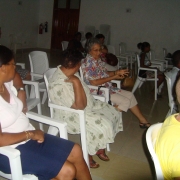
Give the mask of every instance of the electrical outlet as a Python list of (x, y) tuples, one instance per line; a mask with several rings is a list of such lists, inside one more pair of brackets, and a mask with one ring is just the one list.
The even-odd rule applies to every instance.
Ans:
[(126, 11), (127, 13), (131, 13), (131, 9), (129, 8), (127, 8)]

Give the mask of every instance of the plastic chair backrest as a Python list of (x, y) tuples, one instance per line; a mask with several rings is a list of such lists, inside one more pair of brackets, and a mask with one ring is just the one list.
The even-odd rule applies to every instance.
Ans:
[(137, 65), (138, 68), (140, 68), (140, 58), (138, 53), (136, 53)]
[(91, 32), (94, 38), (95, 32), (95, 26), (90, 25), (86, 25), (85, 28), (85, 35), (87, 32)]
[[(42, 51), (34, 51), (30, 53), (29, 52), (29, 56), (30, 64), (31, 72), (35, 73), (42, 74), (49, 69), (49, 64), (48, 60), (47, 53)], [(33, 77), (32, 75), (32, 80), (34, 80)]]
[(146, 140), (147, 146), (149, 151), (155, 167), (156, 175), (157, 180), (164, 180), (164, 179), (161, 167), (157, 156), (155, 152), (154, 147), (156, 142), (157, 136), (162, 126), (162, 123), (158, 123), (158, 124), (151, 125), (148, 129), (146, 133)]
[(79, 73), (82, 81), (84, 81), (82, 69), (82, 67), (79, 68)]
[(110, 53), (114, 54), (115, 56), (115, 47), (112, 45), (107, 45), (108, 51)]
[[(47, 90), (47, 93), (49, 88), (48, 83), (49, 85), (49, 80), (57, 69), (58, 68), (52, 68), (48, 70), (44, 73), (44, 78)], [(49, 100), (50, 100), (50, 99), (49, 98)]]
[(165, 48), (163, 48), (163, 53), (165, 59), (167, 55), (167, 49)]
[(119, 44), (119, 55), (127, 52), (127, 47), (126, 43), (122, 42)]
[(63, 51), (67, 49), (69, 42), (67, 41), (63, 41), (61, 42), (62, 48)]
[(165, 72), (164, 74), (166, 79), (168, 92), (169, 106), (171, 107), (172, 102), (174, 105), (174, 99), (172, 93), (172, 87), (171, 78), (169, 76), (168, 72)]

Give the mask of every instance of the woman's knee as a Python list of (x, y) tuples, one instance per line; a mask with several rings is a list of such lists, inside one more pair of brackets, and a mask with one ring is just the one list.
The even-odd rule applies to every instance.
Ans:
[(78, 160), (79, 160), (83, 159), (83, 155), (82, 148), (77, 144), (75, 144), (68, 158), (69, 161), (74, 163), (75, 162)]
[(74, 179), (76, 176), (76, 169), (74, 165), (68, 161), (66, 161), (61, 169), (59, 173), (56, 177), (58, 179)]

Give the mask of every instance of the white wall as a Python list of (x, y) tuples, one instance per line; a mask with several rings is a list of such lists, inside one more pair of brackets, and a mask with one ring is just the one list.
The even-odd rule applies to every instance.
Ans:
[[(150, 43), (152, 48), (156, 53), (156, 57), (162, 57), (162, 49), (163, 47), (167, 48), (169, 52), (173, 53), (175, 50), (180, 49), (179, 45), (180, 39), (180, 1), (178, 0), (110, 0), (81, 0), (81, 6), (79, 26), (79, 31), (84, 31), (85, 25), (94, 25), (98, 30), (100, 24), (107, 24), (111, 25), (111, 36), (110, 43), (116, 47), (117, 54), (119, 53), (118, 48), (118, 44), (121, 42), (126, 42), (129, 50), (137, 50), (136, 47), (137, 43), (146, 41)], [(131, 13), (126, 13), (127, 8), (131, 8)]]
[(47, 20), (48, 24), (48, 31), (47, 33), (43, 32), (43, 34), (38, 34), (38, 42), (37, 46), (41, 48), (43, 48), (50, 49), (51, 45), (51, 34), (52, 28), (53, 12), (53, 8), (54, 0), (40, 0), (39, 17), (39, 24), (42, 23), (46, 22)]
[(0, 25), (2, 33), (0, 40), (0, 44), (2, 44), (9, 47), (10, 43), (9, 36), (11, 34), (16, 34), (21, 41), (23, 42), (23, 46), (26, 47), (37, 47), (37, 38), (38, 32), (37, 34), (38, 24), (38, 18), (39, 4), (39, 0), (21, 0), (22, 4), (20, 5), (18, 4), (19, 0), (0, 0)]

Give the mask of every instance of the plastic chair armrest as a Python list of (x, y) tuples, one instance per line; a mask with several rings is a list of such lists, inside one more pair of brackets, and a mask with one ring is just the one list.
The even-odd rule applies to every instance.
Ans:
[(67, 123), (59, 120), (53, 119), (49, 117), (45, 116), (29, 111), (26, 114), (27, 117), (34, 121), (35, 121), (45, 124), (57, 127), (59, 129), (60, 137), (66, 139), (67, 139), (67, 131), (66, 129)]

